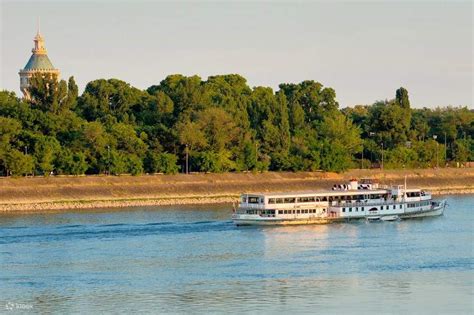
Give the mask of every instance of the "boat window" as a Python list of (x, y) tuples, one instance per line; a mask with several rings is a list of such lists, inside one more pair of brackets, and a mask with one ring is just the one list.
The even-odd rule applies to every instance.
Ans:
[(298, 197), (298, 202), (315, 202), (315, 197), (300, 197), (299, 199)]
[(345, 208), (342, 208), (342, 212), (345, 212)]
[(295, 203), (296, 199), (297, 198), (291, 197), (290, 198), (286, 198), (284, 199), (284, 203)]
[(400, 205), (399, 208), (402, 209), (402, 205)]
[(278, 214), (283, 214), (283, 210), (278, 210)]
[(297, 214), (300, 214), (300, 210), (297, 210)]
[(365, 211), (365, 209), (366, 208), (362, 207), (362, 211)]
[(242, 203), (246, 203), (247, 202), (247, 198), (245, 197), (242, 198)]
[(352, 212), (352, 208), (350, 206), (349, 211), (350, 212)]
[(284, 203), (283, 198), (277, 198), (276, 201), (277, 204), (281, 204)]
[(275, 198), (270, 198), (268, 202), (270, 204), (275, 204)]
[(249, 197), (248, 199), (248, 203), (254, 204), (258, 204), (259, 202), (259, 198), (257, 197)]
[(328, 201), (328, 199), (325, 195), (325, 197), (323, 197), (322, 201)]

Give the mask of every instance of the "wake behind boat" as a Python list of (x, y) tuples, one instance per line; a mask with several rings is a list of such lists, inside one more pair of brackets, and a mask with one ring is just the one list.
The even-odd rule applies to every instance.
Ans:
[(390, 186), (380, 186), (376, 181), (369, 179), (363, 179), (360, 183), (354, 179), (347, 184), (334, 186), (331, 190), (319, 192), (285, 193), (253, 194), (242, 194), (238, 208), (233, 211), (232, 219), (236, 225), (278, 225), (301, 224), (322, 224), (341, 221), (347, 221), (359, 219), (365, 219), (369, 221), (393, 221), (403, 219), (442, 215), (446, 204), (446, 200), (434, 201), (430, 193), (420, 189), (407, 189), (406, 185)]

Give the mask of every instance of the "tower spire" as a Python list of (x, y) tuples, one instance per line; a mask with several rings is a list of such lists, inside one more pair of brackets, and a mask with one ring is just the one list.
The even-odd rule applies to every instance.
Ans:
[(37, 22), (37, 33), (39, 36), (41, 32), (40, 31), (40, 18), (38, 15)]

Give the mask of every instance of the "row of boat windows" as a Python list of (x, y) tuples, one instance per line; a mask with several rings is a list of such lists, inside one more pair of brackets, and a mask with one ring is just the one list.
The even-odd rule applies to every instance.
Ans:
[[(346, 209), (348, 212), (352, 212), (354, 210), (356, 212), (358, 212), (359, 211), (359, 207), (350, 207), (346, 208), (342, 208), (342, 212), (346, 212)], [(381, 210), (390, 210), (390, 207), (392, 207), (388, 205), (384, 206), (382, 205), (380, 209)], [(360, 207), (360, 211), (364, 211), (365, 211), (365, 207)], [(394, 210), (396, 209), (396, 205), (393, 205), (392, 208)], [(402, 209), (402, 205), (399, 205), (399, 209)], [(373, 209), (375, 209), (374, 207)]]
[[(278, 210), (278, 214), (306, 214), (317, 213), (317, 210), (315, 209), (299, 209), (297, 210)], [(326, 210), (326, 208), (323, 208), (323, 212), (327, 211)]]
[[(344, 201), (342, 200), (350, 201), (355, 200), (353, 201), (358, 201), (368, 199), (380, 199), (385, 197), (381, 194), (370, 194), (368, 195), (351, 195), (333, 196), (311, 197), (301, 197), (273, 198), (269, 198), (268, 203), (271, 204), (283, 204), (294, 203), (298, 202), (299, 203), (311, 202)], [(252, 197), (249, 197), (249, 201), (250, 199)]]
[[(256, 214), (269, 215), (273, 215), (278, 211), (278, 214), (304, 214), (317, 213), (317, 209), (307, 209), (289, 210), (260, 210), (262, 211), (257, 210), (247, 209), (245, 214)], [(323, 208), (323, 212), (325, 212), (327, 208)]]
[(425, 202), (411, 203), (407, 204), (407, 207), (410, 208), (418, 207), (422, 206), (426, 206), (430, 205), (430, 201), (423, 201)]

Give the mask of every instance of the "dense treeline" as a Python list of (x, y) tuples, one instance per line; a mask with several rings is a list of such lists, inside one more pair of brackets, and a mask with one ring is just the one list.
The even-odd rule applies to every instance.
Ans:
[(173, 173), (185, 171), (186, 158), (189, 164), (189, 171), (209, 172), (283, 170), (321, 170), (342, 171), (349, 168), (364, 167), (406, 168), (444, 166), (448, 163), (462, 163), (474, 159), (474, 111), (465, 107), (428, 109), (411, 109), (407, 90), (401, 88), (396, 91), (394, 99), (340, 110), (334, 90), (314, 81), (305, 81), (298, 84), (281, 84), (276, 92), (267, 87), (250, 88), (244, 78), (238, 75), (211, 76), (205, 81), (197, 76), (170, 75), (158, 85), (154, 85), (143, 91), (117, 79), (97, 80), (88, 83), (82, 95), (78, 96), (78, 89), (72, 77), (67, 82), (48, 77), (35, 76), (32, 80), (29, 101), (22, 100), (12, 92), (0, 91), (0, 175), (44, 174), (109, 174)]

